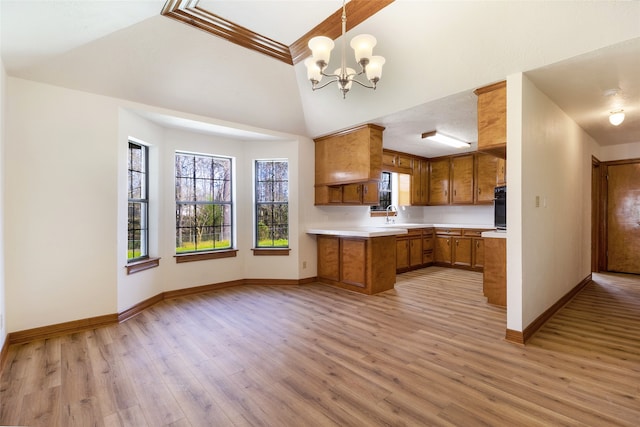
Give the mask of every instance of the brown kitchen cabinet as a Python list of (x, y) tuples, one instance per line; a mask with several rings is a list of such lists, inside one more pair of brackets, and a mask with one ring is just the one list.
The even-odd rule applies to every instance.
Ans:
[(474, 196), (473, 192), (474, 188), (474, 155), (470, 155), (456, 156), (451, 158), (451, 204), (473, 204), (474, 200)]
[(426, 266), (433, 264), (434, 260), (434, 232), (432, 227), (427, 229), (423, 229), (422, 241), (423, 257), (423, 265)]
[(484, 241), (485, 248), (483, 280), (483, 291), (488, 303), (504, 307), (507, 305), (507, 294), (506, 281), (507, 277), (506, 264), (506, 239), (502, 238), (485, 238)]
[(506, 185), (506, 159), (499, 158), (498, 157), (496, 169), (497, 167), (497, 180), (496, 185), (499, 186)]
[(382, 166), (385, 171), (395, 172), (402, 173), (406, 173), (410, 174), (413, 168), (413, 156), (409, 154), (404, 153), (391, 150), (383, 149), (382, 160)]
[(440, 158), (429, 162), (429, 205), (448, 205), (450, 202), (449, 185), (450, 187), (450, 157)]
[(454, 267), (482, 271), (484, 264), (484, 243), (480, 233), (486, 230), (472, 229), (444, 228), (435, 228), (435, 240), (434, 263), (441, 266)]
[(317, 235), (318, 263), (318, 281), (323, 283), (366, 294), (374, 294), (393, 288), (395, 283), (395, 265), (393, 261), (396, 257), (395, 236), (385, 236), (369, 238)]
[(490, 154), (482, 153), (475, 153), (475, 185), (474, 204), (492, 204), (494, 197), (494, 190), (498, 183), (498, 169), (499, 161), (505, 161)]
[(378, 199), (377, 181), (379, 182), (382, 169), (382, 133), (385, 128), (372, 124), (368, 124), (323, 137), (315, 139), (315, 201), (316, 205), (355, 204), (376, 204)]
[(415, 158), (413, 162), (412, 182), (411, 205), (416, 206), (423, 206), (428, 204), (429, 200), (429, 161), (423, 158)]
[(399, 272), (422, 267), (423, 263), (422, 236), (422, 229), (409, 229), (408, 234), (396, 236), (396, 271)]
[(506, 100), (507, 94), (506, 81), (502, 81), (491, 85), (476, 89), (474, 92), (477, 96), (478, 138), (478, 151), (488, 152), (502, 158), (506, 158)]

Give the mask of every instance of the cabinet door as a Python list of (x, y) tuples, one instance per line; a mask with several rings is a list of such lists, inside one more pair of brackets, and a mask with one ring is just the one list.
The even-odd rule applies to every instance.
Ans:
[(413, 159), (410, 157), (406, 155), (399, 154), (396, 159), (397, 159), (397, 166), (400, 168), (407, 169), (411, 169), (413, 166)]
[(472, 267), (475, 269), (483, 269), (484, 265), (484, 240), (481, 238), (472, 238), (472, 258), (473, 262)]
[(450, 165), (450, 158), (446, 158), (430, 162), (429, 187), (429, 205), (445, 205), (450, 203), (449, 193)]
[(498, 157), (497, 162), (497, 173), (496, 184), (497, 186), (506, 185), (506, 160)]
[(362, 203), (366, 205), (377, 205), (379, 202), (379, 183), (372, 181), (373, 182), (368, 182), (361, 185), (362, 191)]
[(444, 236), (436, 236), (435, 241), (435, 253), (434, 257), (436, 262), (440, 263), (451, 264), (451, 256), (452, 252), (451, 243), (452, 238)]
[(349, 239), (343, 238), (341, 241), (340, 255), (341, 275), (341, 282), (360, 287), (366, 287), (366, 249), (367, 241), (364, 239)]
[(362, 204), (362, 196), (361, 194), (362, 188), (361, 184), (349, 184), (342, 186), (342, 203), (351, 204)]
[(317, 238), (317, 247), (318, 251), (317, 270), (318, 277), (336, 281), (340, 281), (340, 270), (339, 266), (340, 258), (339, 253), (340, 240), (339, 237), (318, 235)]
[(409, 262), (411, 267), (415, 267), (421, 265), (422, 265), (423, 252), (422, 247), (422, 237), (417, 237), (409, 239)]
[(409, 267), (409, 239), (396, 239), (396, 270), (405, 269)]
[(392, 168), (396, 166), (396, 158), (397, 156), (393, 153), (388, 152), (387, 150), (383, 150), (382, 157), (382, 165), (385, 166), (392, 167)]
[(451, 199), (452, 204), (473, 204), (474, 162), (473, 155), (464, 155), (466, 156), (452, 157), (451, 162), (452, 192)]
[(428, 164), (426, 161), (419, 159), (414, 160), (412, 179), (412, 187), (411, 204), (415, 206), (426, 205), (426, 196), (428, 192), (426, 176), (428, 178)]
[(492, 204), (494, 197), (494, 190), (497, 184), (497, 174), (498, 158), (490, 154), (476, 153), (476, 177), (475, 204)]
[(478, 89), (475, 91), (478, 96), (477, 110), (478, 116), (478, 150), (493, 149), (500, 147), (506, 147), (506, 82), (501, 82), (493, 85)]
[(453, 249), (453, 265), (471, 267), (472, 263), (472, 239), (463, 237), (457, 237), (453, 238), (454, 242)]

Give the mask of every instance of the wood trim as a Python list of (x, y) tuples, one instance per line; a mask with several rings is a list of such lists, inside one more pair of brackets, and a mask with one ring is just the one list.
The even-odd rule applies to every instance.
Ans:
[[(308, 48), (308, 41), (315, 36), (324, 36), (329, 37), (334, 40), (341, 36), (341, 24), (342, 8), (341, 7), (319, 24), (289, 46), (292, 60), (294, 65), (302, 61), (312, 53)], [(351, 0), (346, 4), (347, 24), (347, 31), (360, 24), (394, 1), (392, 0), (378, 0), (374, 1), (368, 0)]]
[(253, 254), (255, 256), (289, 256), (291, 249), (289, 248), (252, 248)]
[(133, 317), (148, 308), (164, 300), (183, 296), (203, 293), (232, 286), (253, 285), (273, 286), (286, 285), (303, 285), (317, 282), (317, 276), (301, 279), (243, 279), (163, 292), (138, 303), (131, 307), (119, 313), (100, 316), (41, 327), (15, 332), (8, 334), (0, 353), (0, 371), (1, 371), (9, 346), (71, 333), (107, 326), (114, 323), (121, 323)]
[(507, 82), (505, 81), (496, 82), (496, 83), (479, 88), (475, 89), (473, 93), (477, 95), (494, 91), (494, 90), (506, 87)]
[(8, 353), (9, 344), (9, 340), (8, 336), (5, 336), (5, 340), (1, 349), (0, 350), (0, 373), (3, 372), (4, 366)]
[(322, 140), (339, 136), (345, 135), (359, 131), (363, 129), (368, 128), (376, 129), (383, 132), (386, 128), (375, 124), (370, 123), (350, 128), (335, 132), (331, 134), (322, 136), (314, 139), (314, 143)]
[[(214, 35), (241, 46), (266, 55), (290, 65), (294, 65), (304, 60), (311, 53), (307, 45), (309, 40), (314, 36), (323, 35), (336, 40), (341, 34), (341, 21), (342, 7), (289, 46), (265, 36), (210, 12), (198, 5), (201, 0), (168, 0), (163, 8), (161, 14)], [(352, 0), (346, 4), (347, 20), (347, 31), (363, 22), (395, 0)]]
[(620, 165), (633, 164), (640, 163), (640, 158), (633, 158), (631, 159), (627, 159), (611, 161), (600, 162), (600, 164), (606, 165), (609, 166)]
[(66, 334), (78, 332), (89, 329), (97, 328), (118, 322), (118, 314), (109, 314), (105, 315), (72, 321), (46, 326), (34, 328), (16, 332), (9, 333), (7, 340), (10, 344), (16, 344), (28, 342), (39, 339), (44, 339)]
[(175, 255), (176, 263), (181, 263), (199, 261), (203, 260), (218, 259), (225, 258), (236, 257), (238, 250), (236, 249), (231, 249), (229, 250), (223, 250), (206, 252), (198, 253), (191, 253)]
[(506, 331), (505, 340), (519, 344), (526, 344), (539, 329), (563, 307), (572, 299), (587, 285), (592, 281), (592, 274), (590, 273), (584, 279), (566, 294), (550, 307), (546, 310), (532, 322), (521, 332), (508, 329)]
[(163, 293), (161, 293), (138, 303), (128, 309), (118, 313), (118, 322), (123, 322), (131, 318), (140, 313), (146, 309), (157, 303), (163, 301), (164, 297)]
[(163, 299), (170, 299), (183, 296), (196, 294), (203, 293), (211, 291), (228, 287), (244, 285), (244, 279), (236, 280), (194, 287), (167, 291), (163, 293)]
[(525, 344), (523, 332), (509, 329), (506, 329), (505, 340), (512, 343), (523, 345)]
[(162, 258), (156, 257), (150, 258), (142, 260), (129, 263), (124, 267), (127, 269), (127, 275), (133, 274), (138, 272), (157, 267), (159, 266), (160, 260)]
[(212, 13), (198, 6), (199, 0), (189, 0), (185, 1), (177, 0), (169, 0), (162, 11), (161, 14), (197, 28), (241, 46), (261, 53), (291, 65), (293, 65), (290, 51), (288, 46)]

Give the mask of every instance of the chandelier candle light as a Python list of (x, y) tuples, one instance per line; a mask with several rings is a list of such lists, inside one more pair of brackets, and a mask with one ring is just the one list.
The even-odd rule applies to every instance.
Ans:
[[(345, 4), (343, 0), (342, 21), (342, 49), (341, 66), (331, 74), (325, 73), (330, 57), (331, 51), (335, 44), (331, 38), (323, 36), (314, 37), (307, 43), (313, 55), (304, 62), (307, 69), (307, 76), (312, 84), (312, 90), (321, 89), (332, 83), (337, 82), (344, 98), (354, 82), (364, 87), (375, 90), (382, 73), (382, 67), (385, 62), (385, 58), (381, 56), (373, 56), (372, 51), (377, 42), (374, 36), (366, 34), (359, 35), (353, 38), (350, 45), (354, 50), (356, 62), (360, 65), (361, 69), (359, 72), (347, 67), (345, 55), (346, 49), (346, 12)], [(355, 77), (365, 74), (370, 84), (361, 83)], [(332, 78), (329, 82), (320, 85), (323, 76)]]

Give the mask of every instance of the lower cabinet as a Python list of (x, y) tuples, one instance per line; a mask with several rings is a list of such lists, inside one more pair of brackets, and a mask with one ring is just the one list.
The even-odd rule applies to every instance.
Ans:
[(317, 235), (318, 261), (318, 281), (327, 284), (366, 294), (373, 294), (393, 288), (395, 283), (395, 267), (396, 251), (395, 236), (387, 236), (367, 238), (330, 236), (326, 235)]
[(436, 228), (434, 264), (449, 267), (456, 267), (475, 270), (482, 271), (484, 264), (484, 243), (481, 234), (483, 230), (473, 229), (441, 228)]
[(427, 228), (425, 229), (409, 229), (407, 235), (400, 235), (396, 237), (396, 271), (401, 272), (424, 267), (433, 263), (433, 229)]
[(483, 292), (489, 303), (504, 307), (506, 307), (507, 302), (506, 277), (506, 239), (500, 238), (485, 238), (484, 243), (487, 251), (483, 277)]

